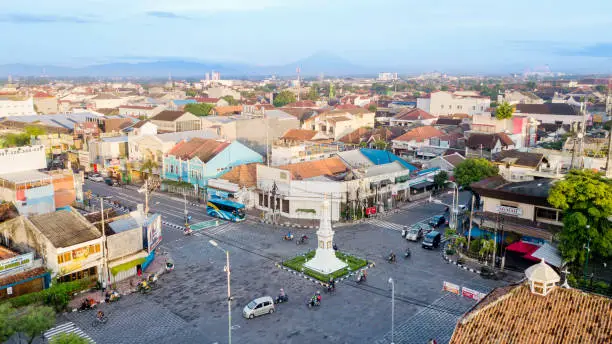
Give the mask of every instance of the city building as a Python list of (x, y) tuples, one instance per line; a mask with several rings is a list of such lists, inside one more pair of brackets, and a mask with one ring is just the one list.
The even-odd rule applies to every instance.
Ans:
[(0, 117), (15, 116), (24, 116), (35, 115), (36, 113), (34, 106), (33, 98), (25, 98), (25, 99), (14, 96), (0, 96)]
[(454, 92), (438, 91), (436, 92), (432, 92), (428, 98), (417, 98), (417, 108), (421, 109), (435, 116), (444, 116), (459, 113), (464, 113), (471, 115), (487, 112), (490, 107), (490, 98), (471, 91), (460, 91)]
[(217, 197), (229, 199), (239, 203), (244, 204), (247, 209), (253, 208), (256, 203), (258, 195), (257, 190), (257, 166), (260, 163), (252, 163), (233, 167), (232, 169), (218, 178), (209, 180), (207, 192), (210, 197)]
[(119, 115), (128, 116), (139, 118), (149, 118), (153, 117), (158, 114), (166, 108), (162, 106), (136, 105), (123, 105), (119, 107)]
[(381, 81), (394, 81), (398, 79), (398, 73), (384, 72), (380, 72), (382, 73), (378, 73), (378, 80)]
[(70, 281), (85, 278), (93, 278), (99, 281), (105, 280), (106, 274), (103, 268), (103, 237), (101, 232), (74, 209), (71, 208), (45, 214), (26, 216), (22, 216), (0, 223), (0, 233), (11, 241), (13, 247), (25, 250), (30, 249), (37, 253), (36, 258), (40, 257), (49, 271), (61, 281)]
[(234, 98), (236, 100), (240, 100), (241, 96), (240, 92), (239, 92), (227, 87), (220, 86), (218, 87), (211, 87), (206, 90), (208, 97), (213, 98), (221, 98), (226, 96), (230, 96)]
[(230, 141), (198, 138), (193, 138), (188, 141), (182, 141), (178, 143), (164, 156), (163, 163), (162, 178), (169, 180), (186, 182), (191, 184), (203, 194), (206, 189), (208, 179), (217, 178), (229, 171), (235, 166), (251, 163), (259, 162), (263, 162), (263, 157), (259, 154), (237, 141), (229, 142)]
[(430, 114), (425, 111), (418, 108), (406, 108), (401, 110), (395, 115), (389, 119), (389, 126), (399, 126), (420, 125), (430, 125), (436, 121), (436, 117)]
[(364, 127), (368, 127), (373, 128), (375, 123), (375, 113), (367, 110), (359, 108), (360, 109), (348, 110), (335, 110), (319, 114), (309, 118), (304, 121), (301, 127), (304, 129), (315, 130), (327, 134), (337, 140), (359, 128)]
[(529, 117), (516, 114), (511, 118), (499, 120), (487, 113), (484, 114), (472, 116), (472, 122), (471, 129), (467, 133), (468, 137), (472, 133), (486, 133), (491, 134), (503, 132), (510, 137), (517, 149), (535, 146), (537, 142), (537, 136), (538, 124), (537, 120)]
[(504, 150), (515, 149), (515, 143), (507, 134), (503, 133), (486, 134), (478, 133), (471, 133), (466, 141), (465, 154), (466, 158), (479, 157), (488, 159), (492, 159), (494, 155)]
[(517, 115), (530, 117), (542, 123), (552, 123), (571, 124), (577, 122), (581, 124), (584, 118), (580, 112), (575, 107), (568, 104), (550, 103), (544, 104), (517, 104), (515, 114)]
[(290, 129), (272, 145), (271, 154), (271, 164), (274, 166), (283, 165), (298, 162), (316, 160), (330, 157), (339, 151), (339, 145), (333, 144), (327, 136), (316, 131), (300, 129)]
[(545, 101), (533, 93), (524, 91), (512, 90), (506, 90), (503, 94), (499, 94), (497, 98), (497, 102), (501, 104), (503, 102), (507, 102), (511, 105), (522, 104), (543, 104)]
[(57, 114), (59, 110), (58, 101), (57, 97), (56, 97), (44, 92), (36, 92), (33, 97), (33, 103), (35, 111), (40, 114)]
[(160, 133), (167, 132), (177, 132), (199, 130), (203, 127), (200, 118), (188, 112), (164, 110), (150, 119), (151, 122), (157, 126)]
[(393, 152), (398, 155), (416, 156), (416, 151), (420, 148), (430, 146), (433, 139), (442, 137), (446, 134), (432, 126), (424, 126), (420, 127), (417, 127), (392, 140), (392, 144)]
[(610, 298), (559, 285), (560, 276), (543, 260), (525, 271), (526, 281), (494, 289), (459, 319), (449, 344), (496, 343), (600, 343), (610, 342), (612, 329), (610, 305)]
[(534, 180), (534, 172), (539, 170), (540, 166), (547, 164), (544, 154), (532, 152), (524, 152), (517, 150), (504, 150), (495, 155), (492, 162), (498, 166), (500, 175), (506, 180), (514, 182), (530, 180)]
[(88, 100), (93, 106), (94, 109), (114, 109), (126, 104), (130, 98), (125, 97), (121, 97), (113, 94), (107, 93), (101, 93)]
[[(51, 278), (50, 274), (43, 265), (42, 258), (35, 259), (35, 252), (29, 251), (20, 252), (12, 250), (0, 244), (0, 301), (30, 293), (44, 290), (50, 286)], [(5, 207), (4, 203), (0, 207)]]

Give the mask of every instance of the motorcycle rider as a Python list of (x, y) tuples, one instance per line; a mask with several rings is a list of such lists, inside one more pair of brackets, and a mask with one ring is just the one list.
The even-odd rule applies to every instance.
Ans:
[(102, 320), (104, 316), (104, 312), (101, 310), (100, 309), (97, 313), (97, 319), (98, 321), (102, 321)]
[(396, 261), (396, 257), (393, 251), (391, 251), (389, 256), (388, 259), (390, 262), (394, 262)]
[(278, 297), (277, 299), (277, 303), (280, 299), (280, 301), (286, 301), (286, 299), (287, 297), (283, 288), (280, 288), (280, 292)]
[(329, 281), (328, 286), (329, 291), (334, 291), (335, 289), (335, 281), (332, 276)]
[(290, 232), (288, 232), (285, 237), (286, 240), (292, 240), (293, 238), (293, 234)]

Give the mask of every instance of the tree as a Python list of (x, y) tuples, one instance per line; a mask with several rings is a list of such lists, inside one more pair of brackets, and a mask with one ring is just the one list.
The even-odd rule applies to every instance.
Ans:
[(151, 175), (153, 171), (153, 170), (158, 168), (158, 163), (150, 159), (147, 159), (141, 166), (140, 171), (148, 173), (148, 175)]
[(0, 342), (7, 342), (10, 337), (16, 332), (16, 325), (17, 325), (14, 313), (16, 311), (12, 307), (10, 303), (2, 303), (0, 306)]
[(441, 188), (445, 185), (449, 178), (448, 173), (445, 171), (440, 171), (439, 173), (435, 175), (433, 179), (434, 183), (437, 187), (437, 188)]
[(598, 85), (596, 86), (595, 87), (596, 91), (601, 92), (599, 93), (603, 93), (607, 92), (607, 86), (603, 85)]
[(612, 120), (610, 121), (608, 121), (604, 123), (603, 128), (606, 130), (611, 130), (612, 128)]
[(487, 160), (483, 158), (470, 158), (463, 161), (454, 168), (454, 175), (455, 179), (460, 186), (467, 187), (472, 183), (479, 181), (488, 177), (493, 176), (498, 174), (498, 167)]
[(382, 140), (376, 140), (374, 143), (374, 147), (379, 150), (385, 150), (387, 148), (388, 144), (386, 141)]
[(448, 89), (448, 86), (444, 85), (442, 86), (441, 86), (440, 90), (443, 91), (448, 91), (449, 87)]
[(195, 97), (197, 95), (197, 91), (193, 89), (190, 89), (186, 90), (186, 96), (191, 97)]
[(612, 182), (599, 173), (588, 170), (572, 170), (565, 179), (555, 183), (548, 196), (548, 202), (553, 206), (563, 211), (563, 227), (559, 235), (560, 249), (564, 259), (581, 264), (585, 261), (587, 250), (584, 249), (584, 245), (589, 244), (591, 258), (604, 260), (612, 257), (612, 227), (608, 219), (612, 214)]
[(532, 91), (536, 89), (537, 85), (536, 82), (532, 81), (530, 81), (525, 84), (526, 88)]
[(291, 91), (285, 90), (279, 93), (273, 100), (273, 105), (276, 107), (281, 107), (287, 104), (292, 103), (296, 101), (296, 97), (295, 96)]
[(486, 261), (490, 255), (494, 252), (495, 248), (495, 243), (493, 239), (488, 239), (490, 240), (484, 240), (482, 241), (482, 245), (479, 251), (480, 256)]
[(315, 101), (319, 100), (319, 85), (315, 83), (313, 83), (310, 87), (309, 91), (306, 97), (306, 99), (313, 101)]
[(28, 337), (28, 344), (32, 343), (34, 339), (50, 328), (55, 325), (55, 313), (51, 307), (45, 306), (30, 306), (26, 309), (24, 314), (18, 317), (18, 331), (25, 333)]
[(185, 111), (189, 112), (197, 116), (207, 116), (214, 107), (214, 105), (206, 103), (194, 103), (190, 104), (185, 105)]
[(55, 336), (54, 336), (50, 342), (50, 344), (86, 344), (90, 343), (89, 341), (84, 338), (81, 337), (74, 333), (61, 333)]
[(512, 118), (512, 116), (514, 112), (514, 107), (507, 102), (505, 101), (500, 104), (497, 107), (495, 111), (495, 118), (499, 120), (508, 119)]
[(230, 106), (234, 106), (239, 104), (239, 103), (233, 96), (229, 95), (221, 97), (221, 99), (225, 100)]
[(370, 104), (368, 107), (368, 111), (372, 112), (376, 112), (377, 110), (377, 106), (374, 104)]
[(26, 135), (29, 137), (31, 136), (35, 136), (36, 137), (41, 135), (45, 135), (47, 132), (44, 128), (36, 126), (25, 126), (24, 130)]

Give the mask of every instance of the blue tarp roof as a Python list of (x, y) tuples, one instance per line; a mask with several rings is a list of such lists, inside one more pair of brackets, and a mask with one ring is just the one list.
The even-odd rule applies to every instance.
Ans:
[(404, 160), (399, 157), (388, 151), (372, 149), (365, 148), (361, 148), (360, 152), (373, 163), (376, 165), (380, 165), (389, 163), (397, 161), (412, 172), (416, 171), (417, 169), (416, 167), (408, 163)]
[(183, 100), (174, 100), (172, 101), (174, 104), (179, 106), (184, 105), (190, 104), (197, 103), (197, 101), (193, 99), (187, 99)]

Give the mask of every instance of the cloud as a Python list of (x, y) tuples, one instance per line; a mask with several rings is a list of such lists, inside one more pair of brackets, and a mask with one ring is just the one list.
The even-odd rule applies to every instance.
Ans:
[(20, 13), (8, 13), (10, 14), (0, 15), (0, 22), (17, 23), (25, 23), (29, 24), (44, 23), (89, 23), (95, 21), (90, 17), (65, 16), (61, 15), (43, 15)]
[(150, 11), (146, 12), (147, 16), (158, 18), (167, 19), (190, 19), (189, 17), (178, 15), (172, 12), (162, 11)]
[(605, 57), (609, 58), (612, 57), (612, 43), (597, 43), (592, 45), (584, 47), (574, 49), (570, 49), (562, 50), (560, 54), (567, 56), (572, 56), (595, 57)]

